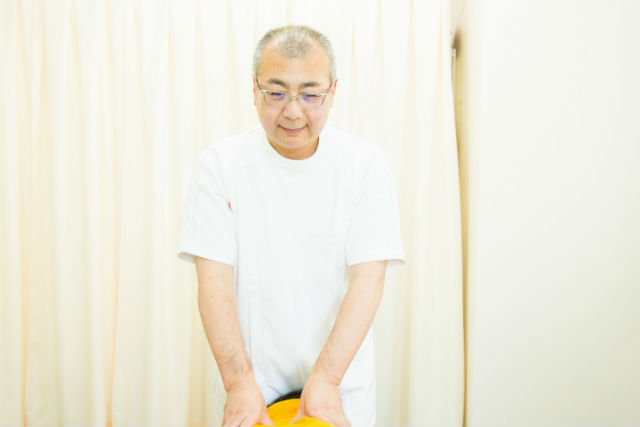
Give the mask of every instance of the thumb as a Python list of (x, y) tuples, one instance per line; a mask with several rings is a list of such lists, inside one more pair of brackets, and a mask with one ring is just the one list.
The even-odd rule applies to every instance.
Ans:
[(304, 414), (303, 414), (301, 409), (299, 409), (296, 415), (289, 423), (289, 424), (293, 424), (301, 418), (302, 418)]

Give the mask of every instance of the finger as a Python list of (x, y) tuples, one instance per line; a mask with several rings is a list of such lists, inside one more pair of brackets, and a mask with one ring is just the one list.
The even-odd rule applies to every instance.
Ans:
[(326, 420), (331, 424), (336, 427), (351, 427), (351, 425), (347, 418), (343, 415), (337, 414), (331, 414), (333, 415)]
[(299, 411), (296, 415), (289, 423), (289, 424), (293, 424), (301, 418), (303, 417), (303, 416), (302, 412)]
[(242, 415), (244, 416), (236, 416), (229, 419), (223, 420), (222, 425), (224, 427), (240, 427), (242, 422), (246, 419), (246, 415)]
[(230, 419), (232, 420), (223, 420), (221, 424), (222, 427), (238, 427), (239, 425), (235, 419)]
[(257, 422), (257, 423), (268, 426), (275, 426), (275, 425), (266, 412)]

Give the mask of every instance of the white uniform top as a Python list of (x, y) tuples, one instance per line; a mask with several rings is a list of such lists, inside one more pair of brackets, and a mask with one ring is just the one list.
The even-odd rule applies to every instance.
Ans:
[[(380, 149), (342, 131), (326, 126), (320, 134), (318, 148), (312, 156), (301, 161), (283, 158), (269, 143), (262, 128), (258, 127), (211, 145), (202, 153), (196, 166), (184, 216), (178, 254), (181, 259), (193, 262), (193, 255), (233, 265), (234, 286), (243, 341), (254, 371), (255, 378), (268, 404), (280, 396), (303, 386), (332, 329), (348, 283), (348, 266), (367, 261), (390, 260), (390, 264), (402, 264), (404, 260), (393, 180), (388, 162)], [(372, 425), (375, 421), (375, 377), (373, 339), (370, 330), (343, 378), (340, 388), (345, 414), (353, 425)]]

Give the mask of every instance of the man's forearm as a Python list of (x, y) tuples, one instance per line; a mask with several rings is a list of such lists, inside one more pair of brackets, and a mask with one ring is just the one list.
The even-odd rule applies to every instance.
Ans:
[(364, 339), (372, 323), (383, 293), (384, 280), (387, 261), (378, 261), (359, 264), (351, 267), (349, 273), (349, 288), (343, 300), (333, 329), (313, 368), (311, 375), (318, 375), (339, 386), (348, 367)]
[(233, 271), (231, 266), (217, 262), (196, 258), (196, 268), (198, 275), (198, 305), (205, 332), (211, 349), (221, 374), (223, 383), (227, 391), (237, 383), (249, 377), (252, 378), (253, 372), (244, 347), (238, 319), (237, 307), (233, 292)]

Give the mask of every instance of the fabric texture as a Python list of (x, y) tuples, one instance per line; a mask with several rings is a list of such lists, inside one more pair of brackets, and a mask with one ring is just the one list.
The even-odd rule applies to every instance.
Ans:
[[(348, 266), (367, 261), (389, 260), (393, 264), (402, 264), (404, 259), (393, 179), (386, 158), (378, 148), (354, 136), (329, 126), (322, 130), (316, 152), (305, 160), (293, 160), (282, 157), (269, 143), (262, 128), (256, 127), (241, 134), (216, 143), (204, 151), (196, 167), (191, 191), (188, 198), (178, 256), (190, 262), (196, 256), (234, 265), (234, 285), (243, 340), (257, 380), (267, 402), (293, 389), (302, 388), (332, 329), (347, 286)], [(346, 412), (354, 424), (370, 424), (375, 414), (375, 376), (373, 337), (369, 332), (346, 373), (340, 388)]]

